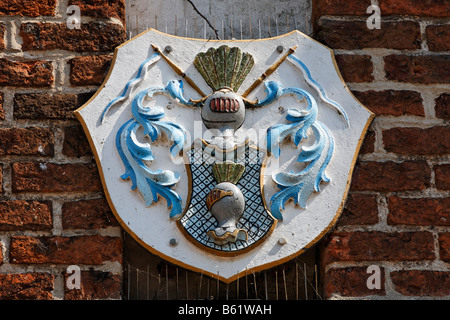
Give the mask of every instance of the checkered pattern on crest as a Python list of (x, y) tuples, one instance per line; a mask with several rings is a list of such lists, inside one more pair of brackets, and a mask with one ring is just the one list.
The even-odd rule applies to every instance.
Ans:
[(245, 249), (260, 240), (268, 233), (275, 221), (265, 208), (261, 193), (260, 177), (260, 173), (265, 153), (255, 147), (247, 145), (243, 154), (235, 155), (234, 162), (245, 164), (245, 172), (237, 184), (244, 196), (245, 200), (245, 209), (241, 218), (237, 224), (237, 228), (243, 229), (247, 231), (248, 237), (246, 241), (241, 240), (223, 245), (219, 245), (213, 242), (207, 234), (208, 231), (215, 229), (217, 222), (215, 218), (208, 210), (206, 204), (206, 196), (217, 184), (212, 172), (212, 166), (216, 160), (211, 153), (197, 146), (189, 150), (187, 154), (190, 164), (192, 177), (192, 190), (190, 202), (187, 210), (180, 220), (181, 224), (187, 233), (195, 239), (199, 243), (209, 248), (225, 252), (234, 252)]

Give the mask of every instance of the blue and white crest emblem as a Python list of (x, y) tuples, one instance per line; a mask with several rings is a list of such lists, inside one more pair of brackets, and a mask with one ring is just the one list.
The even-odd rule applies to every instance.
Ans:
[(231, 281), (251, 270), (258, 270), (279, 264), (300, 254), (315, 243), (335, 224), (344, 204), (356, 154), (373, 115), (352, 96), (339, 76), (331, 50), (296, 31), (280, 37), (256, 41), (211, 41), (181, 38), (150, 30), (118, 47), (108, 79), (94, 97), (76, 113), (90, 139), (110, 205), (124, 228), (149, 250), (177, 264)]

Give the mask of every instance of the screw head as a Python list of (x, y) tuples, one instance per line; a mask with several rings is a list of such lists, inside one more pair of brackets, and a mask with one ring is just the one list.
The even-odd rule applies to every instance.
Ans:
[(178, 242), (175, 238), (171, 238), (169, 242), (171, 246), (175, 246), (179, 243)]
[(170, 53), (173, 49), (169, 44), (168, 46), (166, 46), (164, 50), (165, 50), (166, 53)]
[(287, 242), (285, 238), (281, 238), (279, 239), (278, 240), (278, 244), (283, 245), (285, 245)]
[(281, 53), (284, 51), (284, 47), (282, 45), (278, 45), (280, 46), (277, 46), (277, 50), (280, 54)]

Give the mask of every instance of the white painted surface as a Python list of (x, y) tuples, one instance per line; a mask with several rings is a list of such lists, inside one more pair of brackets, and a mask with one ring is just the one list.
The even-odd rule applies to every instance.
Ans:
[[(336, 71), (330, 50), (317, 42), (297, 32), (278, 38), (260, 41), (224, 42), (231, 46), (239, 46), (244, 51), (251, 53), (255, 59), (255, 65), (238, 92), (243, 93), (262, 73), (282, 55), (275, 50), (280, 44), (287, 48), (298, 45), (295, 55), (307, 65), (314, 79), (324, 87), (328, 96), (343, 107), (349, 118), (349, 127), (337, 112), (322, 102), (316, 92), (308, 86), (302, 74), (287, 60), (267, 80), (278, 80), (286, 87), (290, 86), (303, 88), (313, 94), (319, 105), (319, 118), (332, 132), (335, 142), (334, 155), (326, 171), (331, 183), (323, 184), (322, 191), (309, 199), (307, 209), (302, 209), (289, 202), (283, 212), (284, 219), (264, 242), (253, 250), (235, 257), (219, 257), (196, 246), (182, 234), (175, 221), (169, 219), (169, 211), (163, 198), (146, 209), (139, 192), (130, 190), (131, 183), (120, 178), (125, 170), (116, 150), (115, 135), (122, 124), (132, 118), (130, 110), (130, 98), (110, 110), (102, 126), (99, 122), (99, 115), (108, 103), (120, 94), (128, 81), (135, 76), (140, 64), (152, 54), (151, 42), (162, 49), (169, 45), (174, 48), (169, 57), (180, 66), (206, 94), (212, 93), (210, 89), (192, 64), (195, 55), (213, 46), (219, 47), (223, 42), (192, 40), (169, 36), (153, 31), (148, 31), (120, 47), (110, 76), (105, 85), (92, 100), (78, 111), (92, 138), (96, 154), (100, 162), (105, 184), (114, 208), (125, 228), (131, 231), (139, 241), (161, 256), (195, 270), (201, 270), (212, 275), (218, 275), (225, 280), (232, 278), (239, 272), (274, 265), (285, 259), (297, 255), (301, 249), (312, 244), (324, 231), (332, 227), (332, 221), (340, 210), (347, 191), (347, 184), (360, 138), (371, 116), (370, 112), (358, 103), (347, 89)], [(278, 123), (286, 123), (285, 114), (280, 113), (279, 108), (300, 108), (304, 105), (289, 97), (280, 99), (269, 106), (248, 111), (243, 127), (237, 131), (243, 134), (256, 132), (263, 138), (269, 126)], [(165, 107), (167, 119), (181, 124), (191, 133), (190, 142), (203, 134), (195, 124), (201, 124), (200, 109), (178, 105), (165, 96), (161, 95), (151, 102)], [(180, 173), (181, 180), (174, 189), (182, 198), (185, 207), (188, 194), (188, 179), (185, 166), (181, 161), (175, 163), (170, 159), (167, 141), (161, 140), (151, 146), (156, 159), (151, 165), (152, 169), (167, 169)], [(150, 71), (144, 82), (134, 89), (133, 94), (151, 86), (165, 86), (168, 80), (181, 80), (161, 58)], [(299, 150), (290, 143), (286, 143), (279, 162), (294, 169)], [(270, 170), (266, 170), (265, 183), (265, 197), (268, 204), (272, 195), (278, 191), (270, 176)], [(262, 100), (265, 96), (262, 84), (248, 98)], [(201, 97), (185, 83), (185, 97), (196, 99)], [(168, 243), (173, 238), (178, 240), (178, 246), (172, 246)], [(280, 238), (287, 240), (283, 246), (277, 242)]]

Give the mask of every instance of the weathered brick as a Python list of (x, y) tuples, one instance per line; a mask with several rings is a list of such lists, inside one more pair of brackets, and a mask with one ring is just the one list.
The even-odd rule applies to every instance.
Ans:
[(0, 50), (3, 50), (5, 47), (5, 42), (4, 38), (5, 32), (5, 24), (1, 23), (0, 24)]
[(350, 55), (340, 54), (335, 56), (336, 62), (339, 68), (341, 74), (345, 82), (354, 82), (358, 83), (363, 82), (371, 82), (374, 80), (373, 73), (373, 67), (370, 55)]
[(402, 82), (432, 84), (433, 83), (450, 83), (450, 55), (423, 55), (419, 56), (399, 55), (392, 54), (394, 55), (389, 55), (384, 58), (385, 66), (386, 78), (390, 80)]
[(382, 21), (380, 29), (368, 29), (366, 20), (356, 21), (346, 21), (327, 18), (322, 18), (318, 21), (317, 36), (317, 40), (334, 49), (344, 49), (351, 50), (369, 48), (385, 48), (403, 50), (408, 49), (410, 50), (421, 48), (421, 38), (419, 22), (409, 21), (388, 22)]
[(62, 223), (63, 229), (98, 229), (113, 226), (118, 226), (118, 223), (110, 209), (106, 199), (94, 199), (92, 200), (85, 200), (69, 202), (64, 203), (62, 207)]
[(30, 230), (52, 230), (52, 207), (50, 202), (17, 200), (11, 200), (9, 201), (0, 201), (0, 230), (3, 231)]
[(0, 193), (3, 193), (3, 167), (1, 163), (0, 166)]
[(450, 226), (450, 198), (407, 198), (392, 196), (388, 198), (389, 213), (387, 219), (388, 224), (393, 225), (408, 225), (431, 226)]
[(0, 129), (0, 134), (1, 138), (0, 143), (0, 156), (9, 155), (18, 155), (23, 156), (27, 155), (32, 156), (54, 156), (54, 135), (51, 129), (47, 128), (29, 127), (31, 128), (22, 128), (12, 127), (14, 128)]
[(402, 90), (388, 90), (378, 91), (371, 90), (367, 91), (352, 91), (356, 98), (361, 101), (361, 103), (377, 115), (399, 116), (406, 115), (425, 116), (424, 111), (423, 102), (420, 93), (414, 91)]
[(450, 137), (450, 127), (444, 126), (439, 126), (425, 129), (408, 127), (404, 128), (402, 127), (389, 129), (382, 132), (385, 151), (404, 155), (408, 154), (413, 155), (441, 155), (448, 154), (450, 150), (450, 140), (443, 137)]
[(390, 275), (391, 279), (396, 291), (407, 296), (438, 296), (438, 297), (450, 295), (450, 272), (441, 271), (419, 270), (402, 270), (391, 272)]
[(75, 5), (79, 7), (81, 12), (82, 16), (87, 16), (99, 18), (117, 18), (121, 20), (125, 25), (125, 0), (98, 0), (94, 1), (78, 0), (69, 0), (68, 6)]
[(81, 25), (81, 29), (69, 29), (65, 23), (23, 23), (20, 30), (20, 35), (23, 39), (22, 50), (26, 51), (33, 50), (54, 50), (58, 49), (79, 52), (111, 52), (117, 46), (125, 41), (125, 31), (122, 25), (113, 23), (92, 22)]
[(446, 93), (442, 93), (438, 98), (435, 99), (436, 106), (435, 104), (435, 112), (437, 117), (442, 119), (449, 120), (450, 120), (450, 94)]
[(47, 273), (25, 273), (23, 274), (0, 274), (0, 300), (48, 300), (53, 298), (54, 282), (55, 276)]
[(4, 120), (5, 118), (4, 110), (3, 107), (3, 94), (4, 93), (0, 92), (0, 121)]
[[(81, 274), (80, 284), (81, 288), (71, 290), (65, 287), (65, 291), (64, 300), (91, 300), (102, 299), (100, 300), (109, 299), (120, 299), (122, 286), (121, 281), (121, 277), (108, 272), (89, 270), (91, 271), (82, 271)], [(69, 276), (69, 274), (65, 274), (65, 282)]]
[(12, 166), (12, 186), (13, 192), (72, 192), (76, 191), (95, 192), (101, 191), (102, 188), (97, 168), (94, 164), (67, 164), (45, 163), (28, 162), (24, 163), (14, 163)]
[(37, 93), (26, 93), (16, 94), (14, 97), (14, 119), (51, 119), (64, 120), (75, 119), (73, 112), (87, 102), (93, 94), (93, 92), (85, 92), (87, 93), (71, 94), (59, 94)]
[(93, 235), (91, 236), (81, 236), (63, 237), (59, 236), (39, 237), (17, 236), (11, 237), (10, 250), (10, 263), (23, 263), (44, 264), (48, 263), (59, 264), (78, 264), (99, 265), (109, 261), (122, 263), (122, 251), (121, 239), (117, 237), (112, 237)]
[(325, 298), (329, 298), (334, 294), (346, 297), (360, 297), (372, 295), (376, 295), (385, 296), (385, 283), (384, 268), (380, 268), (380, 289), (369, 289), (366, 282), (371, 275), (371, 273), (367, 273), (367, 267), (349, 267), (347, 268), (340, 268), (336, 269), (334, 268), (327, 271), (324, 276), (325, 290)]
[(384, 162), (362, 162), (356, 165), (352, 179), (351, 189), (360, 191), (363, 190), (368, 190), (384, 192), (397, 191), (423, 190), (430, 186), (431, 170), (426, 161), (406, 161), (399, 163), (389, 161)]
[(53, 69), (52, 64), (47, 61), (26, 60), (24, 61), (14, 61), (4, 58), (0, 58), (0, 86), (30, 87), (49, 87), (54, 83)]
[(440, 233), (439, 236), (439, 245), (440, 259), (447, 262), (450, 262), (450, 233)]
[(347, 201), (342, 214), (339, 220), (338, 226), (351, 225), (367, 225), (374, 224), (378, 222), (378, 207), (377, 203), (376, 196), (372, 195), (360, 194), (349, 194)]
[(324, 263), (327, 264), (337, 261), (404, 261), (431, 260), (435, 260), (434, 247), (434, 241), (432, 233), (426, 232), (394, 232), (390, 233), (375, 231), (369, 232), (338, 232), (330, 234), (327, 241), (324, 250)]
[(71, 68), (70, 71), (70, 83), (73, 85), (99, 85), (103, 82), (106, 77), (112, 61), (112, 56), (108, 55), (95, 55), (93, 56), (87, 56), (77, 57), (70, 60), (68, 62)]
[(437, 189), (444, 190), (450, 190), (450, 164), (442, 164), (434, 167), (435, 175), (435, 184)]
[(35, 17), (40, 16), (54, 16), (56, 7), (56, 0), (2, 0), (0, 3), (0, 16), (12, 16), (16, 15), (21, 16)]
[[(420, 1), (414, 0), (385, 0), (383, 1), (379, 1), (379, 5), (382, 16), (393, 15), (407, 15), (433, 17), (449, 17), (448, 0), (424, 0)], [(370, 16), (366, 12), (367, 8), (372, 4), (372, 0), (318, 0), (314, 2), (314, 8), (318, 15), (349, 15)]]
[(362, 154), (373, 153), (375, 150), (375, 143), (376, 139), (375, 132), (373, 131), (368, 131), (361, 146), (359, 153)]
[(82, 127), (77, 125), (78, 126), (70, 126), (64, 128), (64, 140), (62, 153), (68, 157), (75, 157), (90, 156), (92, 155), (90, 147), (86, 137), (82, 129)]
[(450, 51), (450, 24), (445, 25), (431, 25), (426, 28), (426, 34), (428, 46), (429, 50), (434, 51)]

